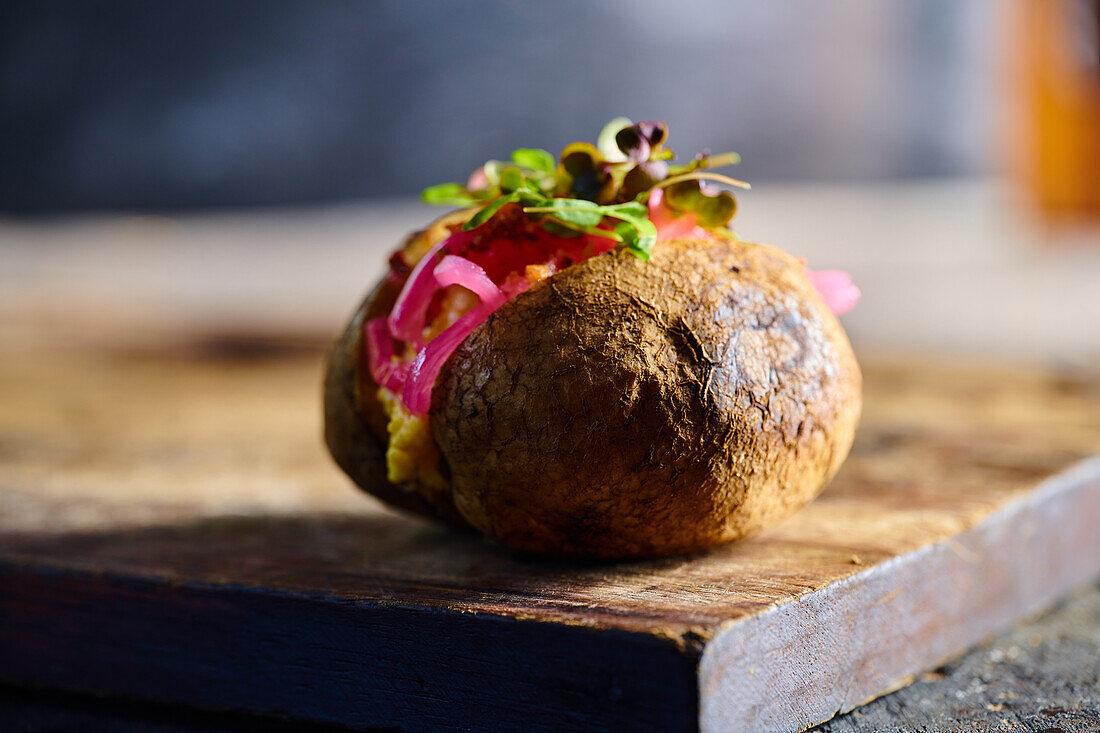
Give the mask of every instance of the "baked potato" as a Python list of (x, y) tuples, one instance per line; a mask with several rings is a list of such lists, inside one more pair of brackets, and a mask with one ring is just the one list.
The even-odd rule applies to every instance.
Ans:
[[(364, 300), (331, 353), (325, 385), (326, 443), (337, 462), (359, 486), (397, 507), (473, 528), (510, 547), (543, 555), (608, 558), (639, 558), (700, 550), (748, 535), (797, 510), (820, 492), (849, 453), (860, 410), (860, 371), (844, 332), (802, 262), (773, 247), (743, 242), (722, 226), (702, 227), (718, 196), (697, 186), (679, 200), (697, 200), (696, 209), (674, 210), (660, 187), (648, 189), (648, 217), (659, 235), (646, 243), (646, 227), (620, 232), (624, 245), (597, 232), (563, 232), (569, 215), (546, 228), (547, 204), (512, 198), (477, 220), (490, 204), (469, 206), (410, 237), (398, 251), (397, 266)], [(491, 309), (469, 296), (481, 286), (441, 275), (408, 344), (394, 334), (411, 333), (392, 318), (427, 261), (437, 274), (457, 263), (447, 251), (470, 256), (504, 293)], [(493, 251), (553, 251), (550, 264), (525, 265), (523, 287), (515, 287), (517, 269), (487, 257)], [(469, 320), (443, 356), (429, 352), (465, 319)], [(437, 360), (426, 388), (416, 369)], [(411, 365), (395, 383), (389, 369)], [(632, 125), (634, 135), (644, 138), (648, 128)], [(612, 232), (602, 211), (597, 226)]]

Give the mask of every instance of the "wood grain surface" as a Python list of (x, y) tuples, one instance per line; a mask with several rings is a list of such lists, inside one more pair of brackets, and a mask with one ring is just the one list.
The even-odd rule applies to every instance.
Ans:
[(995, 730), (1010, 733), (1096, 733), (1100, 728), (1100, 585), (1075, 593), (1052, 612), (1020, 624), (943, 667), (920, 673), (913, 684), (829, 721), (814, 729), (817, 733), (984, 733)]
[[(314, 344), (216, 336), (166, 349), (8, 346), (0, 364), (0, 678), (223, 708), (281, 712), (313, 720), (426, 729), (461, 721), (477, 727), (715, 729), (763, 721), (779, 729), (803, 728), (898, 685), (1100, 573), (1100, 548), (1091, 529), (1100, 518), (1097, 463), (1079, 463), (1100, 451), (1100, 381), (1091, 376), (901, 359), (865, 359), (865, 414), (851, 457), (824, 496), (789, 520), (750, 540), (694, 556), (633, 563), (554, 563), (518, 556), (480, 538), (389, 512), (353, 489), (325, 456), (320, 438), (321, 355)], [(937, 613), (944, 619), (975, 617), (972, 624), (931, 623)], [(790, 656), (815, 650), (829, 664)]]

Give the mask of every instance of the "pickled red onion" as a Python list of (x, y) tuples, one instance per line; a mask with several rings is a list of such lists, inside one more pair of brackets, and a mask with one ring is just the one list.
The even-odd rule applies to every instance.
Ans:
[[(414, 414), (425, 415), (430, 404), (431, 388), (444, 362), (467, 335), (506, 300), (506, 296), (481, 267), (465, 258), (447, 254), (435, 265), (435, 258), (451, 243), (452, 237), (436, 245), (424, 255), (411, 274), (396, 302), (388, 320), (376, 319), (368, 323), (365, 331), (372, 375), (378, 383), (395, 393), (400, 393), (407, 409)], [(459, 285), (472, 291), (481, 301), (479, 305), (464, 315), (425, 345), (423, 335), (429, 304), (437, 291), (450, 285)], [(411, 343), (419, 350), (412, 364), (397, 364), (392, 361), (393, 349), (391, 336)]]
[(419, 347), (423, 345), (423, 331), (425, 324), (427, 311), (432, 297), (439, 287), (434, 275), (436, 256), (447, 247), (452, 238), (447, 238), (432, 247), (420, 260), (410, 274), (396, 300), (388, 319), (389, 332), (393, 338), (405, 341)]
[(432, 340), (418, 352), (404, 385), (403, 400), (407, 409), (415, 415), (425, 415), (429, 409), (431, 392), (435, 379), (446, 360), (469, 334), (488, 317), (492, 309), (481, 304), (465, 314)]
[(394, 353), (393, 344), (385, 317), (379, 317), (364, 323), (364, 337), (367, 349), (369, 373), (374, 381), (394, 393), (400, 392), (403, 388), (409, 368), (408, 364), (393, 362)]
[(434, 270), (434, 277), (439, 287), (446, 287), (450, 285), (459, 285), (468, 289), (478, 296), (484, 306), (494, 310), (505, 300), (504, 296), (500, 288), (488, 277), (483, 268), (465, 258), (449, 254), (444, 257)]
[(827, 305), (834, 314), (842, 314), (852, 309), (860, 299), (860, 291), (852, 282), (847, 272), (837, 270), (813, 271), (807, 269), (807, 273), (812, 284), (821, 295)]

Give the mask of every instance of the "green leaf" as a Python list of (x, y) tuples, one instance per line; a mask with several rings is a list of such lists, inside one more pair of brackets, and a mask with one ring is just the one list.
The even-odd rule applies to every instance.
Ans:
[(621, 221), (615, 226), (615, 231), (620, 237), (623, 243), (632, 254), (641, 259), (646, 260), (650, 260), (650, 252), (656, 237), (651, 240), (648, 235), (642, 235), (633, 223), (625, 221)]
[(498, 188), (501, 177), (501, 172), (506, 164), (496, 160), (489, 160), (484, 164), (483, 169), (485, 173), (487, 182), (490, 188)]
[(640, 192), (650, 189), (668, 176), (669, 164), (660, 160), (653, 160), (639, 163), (630, 169), (623, 178), (617, 195), (620, 200), (627, 200), (635, 198)]
[(605, 207), (602, 213), (606, 216), (620, 220), (629, 223), (636, 228), (642, 223), (640, 222), (649, 221), (646, 219), (637, 217), (631, 214), (622, 212), (613, 207)]
[(614, 230), (621, 238), (623, 242), (631, 247), (638, 239), (638, 232), (636, 227), (631, 223), (627, 221), (620, 221), (615, 224)]
[(586, 200), (557, 198), (551, 200), (549, 208), (553, 209), (553, 215), (560, 220), (583, 227), (596, 227), (603, 218), (601, 207), (594, 203)]
[(693, 213), (696, 217), (699, 224), (705, 227), (718, 227), (727, 225), (734, 215), (737, 207), (735, 198), (727, 191), (712, 193), (703, 190), (699, 179), (688, 179), (665, 187), (665, 201), (672, 210)]
[(597, 148), (607, 162), (621, 162), (627, 159), (626, 155), (620, 150), (616, 142), (616, 136), (621, 130), (633, 126), (632, 120), (625, 117), (616, 117), (606, 124), (602, 129), (597, 139)]
[(644, 260), (649, 260), (651, 251), (656, 242), (656, 227), (649, 219), (643, 219), (625, 218), (616, 224), (615, 231), (620, 237), (631, 253)]
[(546, 173), (552, 173), (555, 169), (556, 165), (556, 161), (552, 154), (547, 151), (542, 149), (526, 148), (521, 148), (513, 151), (511, 158), (516, 165), (535, 171)]
[(527, 188), (522, 188), (515, 191), (512, 195), (514, 200), (526, 207), (548, 206), (553, 199), (539, 192), (533, 191)]
[(650, 219), (643, 219), (638, 222), (639, 236), (639, 245), (648, 253), (656, 243), (657, 232), (655, 224)]
[(608, 212), (615, 212), (629, 216), (639, 218), (645, 218), (648, 214), (648, 209), (646, 205), (636, 201), (631, 201), (607, 207), (606, 208)]
[(622, 244), (622, 238), (617, 232), (599, 228), (590, 228), (584, 232), (590, 235), (611, 239)]
[(505, 194), (510, 193), (525, 186), (525, 180), (521, 171), (518, 168), (510, 167), (503, 170), (500, 175), (500, 190)]
[(472, 205), (475, 200), (461, 183), (445, 183), (426, 188), (422, 191), (421, 196), (422, 201), (431, 205), (438, 205), (464, 207)]
[(565, 223), (586, 228), (595, 227), (602, 221), (604, 208), (590, 201), (576, 199), (554, 198), (543, 202), (544, 205), (524, 207), (525, 213), (548, 214)]
[(463, 226), (463, 230), (468, 231), (474, 229), (488, 221), (501, 208), (506, 204), (516, 200), (514, 195), (501, 196), (480, 210), (469, 220)]
[(570, 195), (591, 201), (609, 202), (614, 192), (613, 176), (606, 170), (605, 161), (599, 150), (591, 144), (578, 142), (570, 144), (563, 149), (557, 171), (558, 184), (557, 193), (563, 195)]

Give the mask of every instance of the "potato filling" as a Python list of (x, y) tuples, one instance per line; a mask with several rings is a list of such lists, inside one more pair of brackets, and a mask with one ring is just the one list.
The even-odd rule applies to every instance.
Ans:
[(386, 454), (387, 478), (390, 482), (400, 485), (421, 483), (436, 489), (446, 489), (449, 484), (439, 471), (440, 455), (425, 417), (412, 415), (403, 407), (399, 399), (385, 388), (379, 388), (378, 397), (388, 418), (387, 430), (389, 438)]

